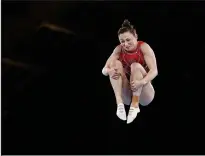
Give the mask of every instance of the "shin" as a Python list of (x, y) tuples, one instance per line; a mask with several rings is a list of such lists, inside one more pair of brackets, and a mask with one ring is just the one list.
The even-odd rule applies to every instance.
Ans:
[[(141, 68), (143, 68), (140, 64), (136, 63), (133, 63), (131, 66), (131, 74), (130, 81), (140, 80), (143, 79), (143, 73), (141, 72)], [(139, 87), (136, 91), (133, 92), (133, 93), (131, 106), (136, 107), (140, 106), (139, 105), (140, 95), (142, 91), (142, 87), (144, 86)]]
[[(123, 103), (122, 96), (122, 77), (121, 75), (117, 80), (112, 78), (112, 75), (109, 75), (110, 81), (115, 95), (117, 104)], [(121, 62), (117, 60), (118, 61), (113, 61), (110, 66), (112, 68), (117, 69), (117, 71), (119, 74), (120, 72), (122, 76), (123, 69)]]

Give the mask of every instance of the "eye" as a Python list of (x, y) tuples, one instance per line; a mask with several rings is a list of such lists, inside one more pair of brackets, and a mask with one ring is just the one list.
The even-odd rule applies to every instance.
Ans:
[(127, 42), (131, 41), (129, 40), (131, 39), (126, 39)]
[(122, 43), (124, 43), (124, 41), (119, 41)]

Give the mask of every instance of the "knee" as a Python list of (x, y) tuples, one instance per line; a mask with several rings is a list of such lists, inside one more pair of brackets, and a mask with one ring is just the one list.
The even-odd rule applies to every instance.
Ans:
[(141, 64), (137, 63), (132, 63), (131, 66), (131, 71), (132, 73), (138, 71), (142, 71), (142, 67), (143, 68)]
[(132, 63), (131, 65), (131, 69), (134, 70), (141, 70), (141, 68), (143, 68), (141, 64), (134, 62), (136, 63)]
[(116, 61), (112, 61), (110, 65), (111, 68), (120, 69), (122, 69), (123, 68), (122, 63), (118, 60), (114, 60)]

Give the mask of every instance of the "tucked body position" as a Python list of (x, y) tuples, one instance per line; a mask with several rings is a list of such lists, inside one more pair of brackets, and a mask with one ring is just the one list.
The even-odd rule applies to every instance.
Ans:
[[(140, 111), (139, 104), (146, 106), (150, 104), (153, 100), (155, 95), (155, 91), (152, 85), (152, 81), (158, 74), (156, 59), (154, 52), (150, 46), (146, 42), (138, 41), (138, 36), (135, 29), (128, 20), (124, 20), (122, 27), (118, 31), (118, 36), (120, 43), (114, 50), (106, 62), (104, 68), (102, 69), (102, 73), (107, 76), (109, 76), (110, 82), (112, 86), (115, 95), (117, 106), (117, 110), (116, 115), (122, 120), (127, 120), (127, 123), (131, 123), (137, 116)], [(130, 105), (128, 116), (126, 113), (124, 104)]]

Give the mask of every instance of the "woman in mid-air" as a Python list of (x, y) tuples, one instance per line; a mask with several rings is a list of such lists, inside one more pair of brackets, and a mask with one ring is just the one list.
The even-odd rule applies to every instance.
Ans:
[[(140, 111), (139, 106), (139, 102), (143, 106), (150, 104), (154, 98), (155, 92), (151, 82), (158, 74), (157, 65), (155, 55), (151, 47), (146, 43), (142, 41), (138, 41), (138, 36), (133, 26), (128, 20), (124, 20), (122, 26), (118, 32), (118, 36), (120, 43), (114, 50), (110, 57), (108, 58), (102, 72), (105, 76), (109, 75), (110, 80), (115, 96), (117, 104), (117, 110), (116, 115), (122, 120), (127, 120), (127, 123), (131, 123), (135, 119), (137, 115)], [(131, 105), (127, 117), (124, 104)]]

